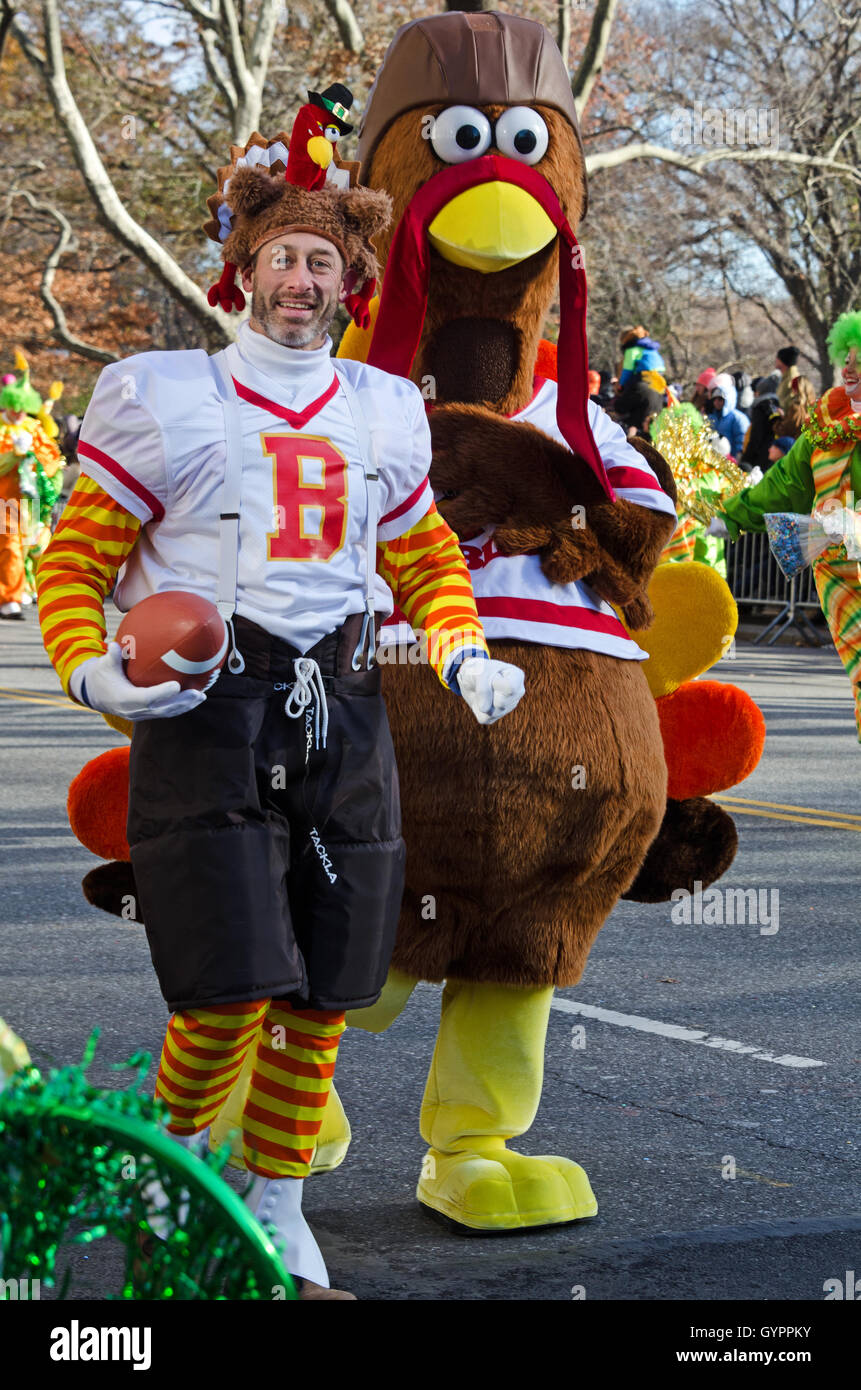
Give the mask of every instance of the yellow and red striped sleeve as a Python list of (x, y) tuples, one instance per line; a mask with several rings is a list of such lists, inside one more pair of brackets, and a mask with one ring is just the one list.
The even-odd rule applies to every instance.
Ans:
[(455, 535), (432, 503), (426, 514), (405, 534), (378, 547), (378, 570), (392, 590), (396, 602), (414, 629), (424, 629), (427, 634), (429, 659), (441, 681), (446, 661), (461, 646), (470, 646), (489, 652), (477, 610), (468, 571)]
[(40, 622), (44, 645), (67, 693), (71, 674), (79, 664), (106, 651), (105, 599), (113, 584), (116, 575), (137, 541), (142, 523), (99, 486), (92, 478), (81, 474), (37, 568), (36, 577)]

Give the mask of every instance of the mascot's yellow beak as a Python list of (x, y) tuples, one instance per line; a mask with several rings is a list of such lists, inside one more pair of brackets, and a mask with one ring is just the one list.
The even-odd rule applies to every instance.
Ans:
[(465, 190), (449, 201), (430, 224), (427, 234), (434, 249), (448, 261), (486, 274), (506, 269), (526, 259), (548, 245), (556, 235), (556, 228), (547, 214), (533, 197), (517, 185), (502, 181), (489, 181)]

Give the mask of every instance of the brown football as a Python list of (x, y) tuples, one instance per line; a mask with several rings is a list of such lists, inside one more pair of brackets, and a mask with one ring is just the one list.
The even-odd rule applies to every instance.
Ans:
[(170, 681), (178, 681), (182, 689), (206, 690), (215, 679), (227, 655), (228, 637), (226, 625), (214, 604), (205, 598), (186, 591), (170, 590), (152, 595), (136, 604), (122, 619), (115, 638), (122, 649), (125, 673), (134, 686), (147, 687)]

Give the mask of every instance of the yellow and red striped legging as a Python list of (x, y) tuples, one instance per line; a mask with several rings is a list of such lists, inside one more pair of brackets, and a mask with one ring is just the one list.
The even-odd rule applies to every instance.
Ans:
[(345, 1026), (344, 1013), (294, 1009), (283, 1000), (262, 999), (253, 1002), (226, 1004), (174, 1013), (163, 1046), (155, 1095), (165, 1101), (171, 1114), (170, 1131), (184, 1136), (198, 1132), (215, 1120), (241, 1071), (250, 1047), (255, 1048), (253, 1072), (242, 1118), (243, 1154), (247, 1169), (265, 1177), (305, 1177), (309, 1171), (333, 1077), (338, 1046)]
[(858, 737), (861, 743), (861, 561), (846, 557), (843, 546), (830, 549), (814, 563), (814, 578), (821, 605), (837, 651), (853, 686)]

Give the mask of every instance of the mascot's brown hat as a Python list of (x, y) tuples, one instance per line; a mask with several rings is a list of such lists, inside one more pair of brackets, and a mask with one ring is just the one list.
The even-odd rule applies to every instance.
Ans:
[[(402, 27), (391, 44), (368, 97), (365, 117), (360, 127), (358, 157), (366, 173), (375, 147), (389, 125), (400, 115), (413, 108), (435, 101), (443, 104), (516, 105), (532, 106), (538, 103), (558, 109), (572, 126), (583, 156), (579, 125), (570, 79), (558, 49), (549, 31), (537, 22), (501, 12), (443, 14), (414, 21)], [(582, 216), (586, 210), (586, 191), (584, 174)]]
[[(391, 201), (385, 192), (330, 182), (314, 190), (286, 180), (289, 138), (283, 131), (269, 141), (256, 131), (244, 147), (231, 146), (229, 164), (218, 169), (218, 191), (206, 201), (212, 218), (202, 227), (208, 237), (221, 245), (225, 266), (221, 279), (209, 292), (209, 302), (226, 310), (244, 308), (244, 296), (235, 284), (236, 270), (245, 270), (262, 244), (289, 232), (308, 231), (318, 233), (337, 247), (345, 264), (345, 278), (352, 293), (345, 302), (357, 324), (367, 320), (367, 303), (374, 290), (378, 269), (372, 238), (387, 226), (391, 216)], [(345, 164), (345, 180), (356, 176)]]

